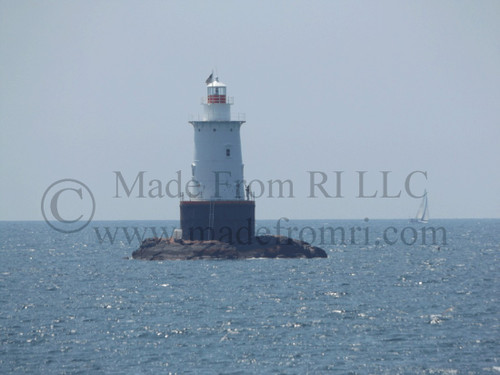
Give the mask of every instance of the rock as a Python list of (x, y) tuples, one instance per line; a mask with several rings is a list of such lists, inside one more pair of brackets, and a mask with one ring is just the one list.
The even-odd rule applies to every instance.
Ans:
[(205, 241), (200, 241), (178, 240), (158, 238), (149, 238), (144, 240), (139, 248), (132, 253), (132, 258), (144, 260), (186, 260), (209, 259), (238, 259), (261, 258), (313, 258), (317, 257), (326, 258), (327, 254), (323, 249), (313, 246), (306, 242), (297, 240), (282, 236), (276, 236), (269, 235), (254, 237), (250, 244), (231, 244), (215, 240)]

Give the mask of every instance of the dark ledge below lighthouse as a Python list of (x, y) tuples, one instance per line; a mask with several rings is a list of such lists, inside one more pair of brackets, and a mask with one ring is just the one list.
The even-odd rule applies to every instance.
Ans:
[(267, 235), (255, 237), (250, 244), (231, 244), (215, 240), (207, 241), (199, 241), (179, 240), (159, 238), (151, 238), (144, 240), (139, 248), (131, 254), (134, 259), (147, 260), (174, 260), (227, 259), (274, 258), (326, 258), (327, 254), (323, 249), (313, 246), (306, 242), (297, 240), (282, 236), (277, 236)]

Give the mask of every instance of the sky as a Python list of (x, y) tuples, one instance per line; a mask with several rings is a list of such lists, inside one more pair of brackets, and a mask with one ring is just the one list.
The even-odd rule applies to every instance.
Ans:
[[(246, 181), (261, 181), (265, 189), (256, 201), (256, 219), (308, 219), (413, 218), (421, 201), (413, 196), (427, 190), (431, 218), (500, 218), (500, 2), (496, 1), (286, 1), (14, 1), (0, 0), (0, 111), (1, 141), (0, 220), (43, 220), (43, 198), (54, 193), (48, 188), (59, 180), (70, 179), (84, 183), (94, 198), (96, 220), (158, 220), (179, 218), (179, 197), (138, 197), (135, 189), (128, 198), (117, 182), (117, 171), (130, 186), (142, 170), (146, 192), (153, 179), (164, 185), (181, 175), (181, 186), (189, 182), (194, 151), (193, 130), (188, 120), (202, 111), (199, 99), (206, 94), (205, 80), (213, 70), (228, 87), (228, 95), (234, 97), (233, 112), (247, 115), (241, 136)], [(67, 192), (60, 202), (61, 216), (73, 217), (83, 203)], [(269, 189), (269, 180), (289, 180), (294, 194), (285, 189), (283, 196)], [(310, 185), (312, 176), (322, 186), (329, 197)]]

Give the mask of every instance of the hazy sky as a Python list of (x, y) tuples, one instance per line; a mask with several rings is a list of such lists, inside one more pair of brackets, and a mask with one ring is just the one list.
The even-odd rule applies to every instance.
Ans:
[[(414, 215), (420, 202), (405, 192), (405, 177), (414, 171), (427, 171), (427, 179), (417, 174), (410, 185), (416, 193), (428, 189), (431, 217), (462, 218), (500, 217), (500, 1), (244, 1), (1, 1), (0, 6), (0, 101), (1, 149), (0, 220), (42, 220), (41, 199), (47, 187), (59, 179), (72, 178), (87, 184), (96, 199), (95, 219), (178, 219), (178, 198), (115, 197), (117, 170), (131, 184), (139, 172), (144, 170), (145, 190), (152, 179), (168, 183), (180, 169), (183, 185), (189, 180), (193, 151), (193, 131), (188, 118), (201, 112), (200, 98), (205, 95), (205, 80), (214, 68), (234, 99), (233, 111), (247, 114), (241, 133), (246, 180), (292, 180), (294, 198), (269, 198), (269, 187), (257, 202), (257, 219), (270, 219), (408, 218)], [(326, 191), (335, 196), (335, 171), (342, 171), (341, 198), (326, 198), (317, 190), (317, 198), (310, 198), (310, 170), (327, 174)], [(376, 198), (359, 198), (359, 171), (364, 171), (364, 187), (366, 196), (378, 191)], [(387, 176), (388, 196), (401, 191), (400, 198), (383, 198), (383, 174), (379, 171), (391, 171)]]

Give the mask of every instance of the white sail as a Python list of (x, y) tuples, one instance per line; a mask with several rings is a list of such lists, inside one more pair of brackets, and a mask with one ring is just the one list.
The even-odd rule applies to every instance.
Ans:
[(423, 223), (427, 223), (428, 222), (429, 214), (427, 196), (427, 192), (425, 191), (422, 201), (416, 215), (415, 220), (415, 221)]

